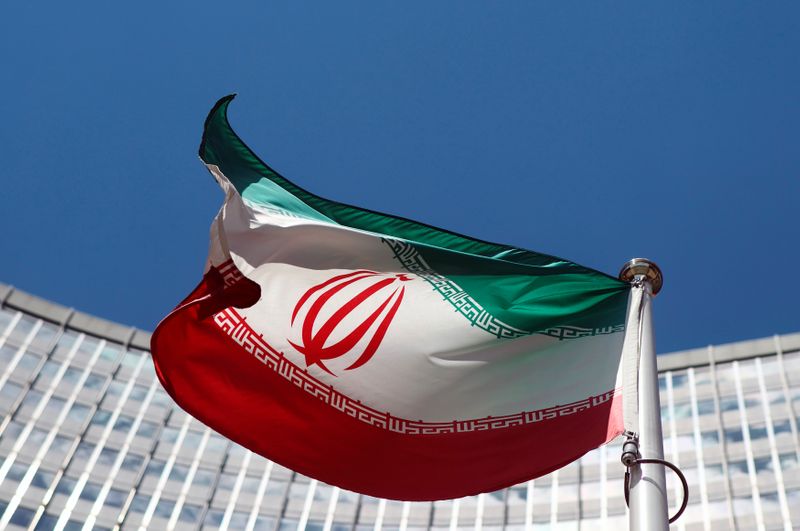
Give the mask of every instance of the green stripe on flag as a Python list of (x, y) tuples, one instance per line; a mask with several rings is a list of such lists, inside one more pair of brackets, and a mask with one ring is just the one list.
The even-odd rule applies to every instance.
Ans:
[[(479, 240), (403, 218), (375, 212), (321, 198), (293, 184), (264, 163), (234, 132), (227, 118), (227, 110), (234, 94), (220, 99), (207, 117), (199, 155), (205, 163), (217, 165), (245, 200), (280, 208), (299, 216), (383, 235), (389, 240), (407, 240), (428, 268), (445, 277), (464, 291), (497, 321), (522, 333), (544, 333), (562, 338), (601, 334), (616, 330), (624, 323), (629, 285), (601, 272), (552, 256)], [(431, 279), (427, 279), (454, 307), (464, 301), (447, 299), (452, 289)], [(406, 256), (399, 256), (395, 248), (397, 259), (402, 263)], [(406, 269), (423, 266), (404, 265)]]

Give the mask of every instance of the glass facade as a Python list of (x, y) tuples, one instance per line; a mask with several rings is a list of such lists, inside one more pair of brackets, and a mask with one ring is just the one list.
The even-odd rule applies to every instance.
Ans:
[[(627, 528), (620, 439), (543, 478), (479, 496), (429, 503), (406, 503), (363, 496), (314, 481), (252, 453), (209, 430), (177, 407), (158, 384), (147, 352), (148, 334), (74, 312), (0, 284), (0, 500), (0, 529), (216, 529), (344, 531), (490, 529), (614, 530)], [(676, 529), (800, 529), (800, 447), (797, 442), (800, 407), (800, 334), (796, 334), (659, 356), (665, 457), (681, 467), (689, 481), (691, 494), (686, 514), (672, 527)], [(681, 493), (679, 481), (667, 474), (671, 508), (679, 505)]]

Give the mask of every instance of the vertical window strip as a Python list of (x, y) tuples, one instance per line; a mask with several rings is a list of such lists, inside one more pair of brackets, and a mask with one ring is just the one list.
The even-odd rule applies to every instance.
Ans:
[[(35, 511), (28, 529), (34, 529), (42, 515), (44, 511), (44, 506), (52, 496), (55, 488), (59, 481), (63, 472), (63, 468), (54, 473), (54, 478), (46, 491), (40, 504)], [(48, 354), (47, 358), (51, 360), (60, 340), (64, 333), (67, 324), (74, 313), (71, 309), (61, 323), (57, 332), (54, 336), (51, 343), (47, 348)], [(23, 313), (18, 311), (12, 319), (2, 337), (0, 337), (0, 347), (4, 344), (6, 340), (10, 335), (13, 329), (22, 317)], [(0, 436), (1, 436), (22, 403), (23, 398), (21, 396), (17, 404), (3, 420), (2, 424), (0, 424)], [(77, 442), (74, 441), (67, 453), (68, 456), (77, 449)], [(83, 341), (84, 335), (80, 333), (75, 339), (74, 343), (79, 345)], [(30, 381), (25, 391), (26, 395), (31, 390), (32, 384)]]
[(736, 525), (731, 482), (731, 478), (729, 472), (727, 443), (724, 432), (723, 425), (723, 416), (720, 404), (720, 394), (713, 346), (709, 345), (707, 349), (707, 353), (709, 364), (709, 373), (711, 380), (713, 392), (713, 399), (717, 423), (717, 433), (721, 447), (721, 461), (723, 472), (725, 479), (724, 483), (728, 513), (728, 527), (731, 529), (736, 529)]
[[(298, 522), (297, 531), (304, 531), (308, 521), (318, 481), (315, 479), (311, 479), (308, 485), (304, 502), (300, 518)], [(286, 489), (288, 491), (290, 487)]]
[(381, 531), (385, 514), (386, 507), (387, 503), (387, 499), (380, 499), (378, 504), (376, 518), (374, 526), (373, 531)]
[(61, 524), (57, 523), (56, 527), (65, 525), (80, 496), (99, 457), (121, 412), (121, 407), (127, 400), (134, 387), (135, 381), (142, 369), (146, 360), (146, 356), (140, 356), (132, 376), (129, 380), (119, 398), (117, 406), (109, 417), (102, 433), (89, 458), (84, 466), (77, 482), (67, 501), (60, 517), (59, 521), (64, 520)]
[(525, 531), (532, 531), (533, 525), (533, 505), (534, 483), (534, 479), (527, 482), (526, 496), (525, 513)]
[[(407, 501), (402, 503), (402, 507), (400, 520), (399, 527), (399, 531), (407, 531), (409, 515), (410, 513), (411, 503)], [(326, 529), (322, 531), (329, 531), (329, 529)]]
[(162, 493), (184, 441), (193, 417), (187, 414), (182, 423), (178, 436), (171, 449), (169, 456), (160, 476), (153, 494), (143, 516), (139, 531), (146, 531), (154, 514), (157, 505), (160, 500)]
[(148, 467), (153, 460), (157, 447), (156, 441), (158, 441), (162, 431), (169, 421), (172, 414), (171, 411), (164, 420), (162, 425), (158, 427), (158, 430), (150, 444), (150, 450), (146, 455), (135, 480), (133, 486), (130, 490), (126, 502), (121, 509), (117, 517), (117, 521), (114, 527), (115, 530), (124, 528), (128, 528), (127, 520), (130, 515), (132, 503), (136, 496), (141, 491), (142, 483), (145, 481)]
[[(667, 371), (664, 375), (666, 386), (666, 397), (669, 419), (670, 440), (671, 442), (670, 446), (671, 462), (680, 468), (679, 450), (677, 440), (677, 430), (675, 416), (674, 397), (674, 393), (672, 375), (672, 371)], [(680, 500), (683, 494), (682, 487), (679, 482), (675, 482), (674, 486), (675, 498)], [(685, 524), (678, 519), (677, 527), (680, 531), (685, 529)]]
[(220, 526), (220, 530), (226, 530), (230, 524), (233, 514), (246, 474), (250, 462), (253, 455), (251, 451), (247, 450), (243, 459), (232, 490), (229, 501), (226, 507)]
[[(49, 486), (46, 491), (44, 496), (31, 521), (29, 529), (34, 529), (48, 507), (52, 500), (56, 489), (63, 477), (66, 470), (72, 462), (81, 441), (85, 439), (87, 433), (91, 426), (91, 415), (84, 422), (80, 432), (77, 436), (73, 437), (72, 442), (70, 447), (63, 457)], [(121, 350), (114, 362), (115, 368), (111, 375), (112, 379), (121, 369), (121, 361), (126, 352)], [(101, 396), (96, 403), (98, 405), (107, 394), (110, 387), (110, 381), (106, 383), (101, 392)], [(81, 342), (84, 338), (83, 334), (79, 334), (74, 341)], [(101, 356), (105, 347), (99, 344), (99, 349)], [(64, 322), (69, 322), (69, 315)], [(93, 410), (97, 411), (97, 405), (95, 405)]]
[[(155, 394), (158, 384), (154, 378), (137, 412), (133, 422), (112, 466), (108, 477), (101, 488), (97, 498), (92, 506), (90, 513), (84, 526), (82, 531), (88, 531), (92, 528), (97, 517), (104, 504), (110, 490), (113, 482), (120, 470), (124, 460), (127, 456), (136, 433), (143, 420), (145, 414)], [(121, 509), (121, 514), (124, 515), (130, 502), (135, 494), (135, 488), (129, 492), (128, 501)], [(121, 400), (114, 410), (120, 410), (124, 405)], [(143, 463), (142, 468), (146, 466)]]
[(0, 347), (4, 346), (5, 343), (10, 336), (13, 330), (21, 319), (24, 313), (17, 311), (8, 324), (6, 328), (0, 336)]
[(778, 364), (778, 369), (785, 400), (790, 413), (789, 421), (791, 430), (795, 445), (796, 458), (800, 463), (800, 444), (799, 429), (797, 420), (799, 412), (795, 410), (794, 403), (790, 391), (783, 358), (783, 350), (781, 340), (779, 335), (774, 335), (774, 342)]
[(0, 377), (0, 388), (2, 388), (6, 383), (24, 355), (44, 322), (38, 319), (23, 341), (21, 345), (17, 350)]
[(229, 439), (224, 439), (226, 442), (223, 453), (223, 457), (219, 465), (215, 471), (216, 473), (207, 497), (203, 507), (203, 511), (200, 517), (198, 527), (203, 526), (206, 517), (211, 509), (212, 503), (221, 478), (234, 445)]
[(754, 506), (755, 516), (758, 530), (763, 531), (765, 527), (759, 491), (757, 485), (757, 480), (751, 441), (744, 400), (738, 361), (732, 361), (735, 387), (738, 405), (740, 425), (743, 436), (743, 440), (745, 447), (748, 474)]
[[(248, 531), (253, 531), (259, 514), (259, 509), (265, 493), (274, 465), (273, 461), (267, 461), (266, 468), (259, 483), (254, 501), (245, 529)], [(338, 497), (338, 489), (335, 490)]]
[[(68, 367), (70, 362), (75, 356), (84, 337), (82, 334), (69, 351), (66, 359), (60, 367), (52, 382), (46, 391), (40, 398), (29, 420), (19, 435), (9, 454), (0, 467), (0, 485), (4, 481), (8, 470), (15, 461), (19, 453), (24, 446), (30, 434), (33, 430), (36, 422), (41, 416), (54, 392), (61, 380)], [(9, 422), (4, 422), (0, 428), (0, 434), (1, 436)], [(5, 419), (10, 419), (12, 415), (8, 415)]]
[[(25, 397), (29, 393), (37, 379), (40, 377), (41, 369), (48, 360), (52, 359), (52, 355), (64, 330), (63, 324), (54, 335), (52, 341), (45, 350), (48, 354), (41, 361), (35, 372), (35, 376), (24, 385), (23, 391), (15, 402), (9, 409), (8, 413), (3, 418), (0, 422), (0, 436), (1, 436), (21, 407)], [(0, 337), (0, 348), (5, 341)], [(8, 330), (9, 336), (13, 326), (9, 326)], [(67, 366), (65, 363), (64, 372)], [(18, 317), (21, 317), (21, 312)]]
[(477, 496), (477, 502), (475, 523), (474, 527), (475, 531), (481, 531), (482, 527), (484, 511), (486, 494), (482, 493)]
[(577, 469), (577, 478), (576, 487), (577, 491), (576, 495), (577, 501), (577, 512), (575, 520), (579, 522), (585, 518), (584, 513), (584, 504), (583, 495), (581, 487), (584, 481), (583, 459), (580, 459), (575, 462)]
[(460, 505), (461, 499), (453, 499), (452, 502), (450, 519), (449, 526), (449, 531), (456, 531), (458, 527), (458, 518), (460, 509)]
[(600, 522), (602, 530), (607, 528), (608, 512), (608, 504), (607, 487), (608, 483), (607, 474), (608, 445), (604, 445), (599, 448), (600, 458), (599, 468), (600, 476)]
[[(276, 529), (280, 528), (281, 523), (285, 519), (289, 502), (292, 485), (297, 481), (298, 474), (294, 470), (291, 474), (284, 491), (283, 498), (280, 511), (278, 513), (278, 517), (276, 523)], [(360, 507), (361, 495), (358, 496), (358, 504), (356, 509), (355, 522), (353, 525), (354, 529), (358, 520), (360, 512)]]
[(555, 527), (558, 522), (558, 507), (559, 499), (558, 501), (559, 471), (557, 470), (551, 474), (552, 483), (551, 481), (551, 495), (550, 518), (550, 523), (551, 527)]
[(703, 526), (705, 531), (709, 531), (711, 527), (706, 480), (705, 473), (704, 458), (702, 448), (702, 439), (699, 421), (699, 414), (698, 409), (694, 370), (692, 367), (687, 370), (690, 398), (693, 434), (695, 447), (698, 475), (698, 481), (700, 489), (702, 516), (703, 514)]
[[(4, 513), (0, 519), (0, 529), (6, 528), (12, 515), (16, 509), (45, 456), (48, 452), (70, 410), (75, 403), (78, 395), (106, 344), (105, 340), (100, 341), (87, 365), (81, 374), (73, 390), (63, 405), (53, 426), (48, 432), (26, 473), (19, 485), (15, 494), (9, 502)], [(30, 425), (35, 421), (31, 418)], [(10, 455), (7, 463), (12, 460)]]
[(503, 490), (502, 502), (503, 506), (503, 513), (502, 517), (501, 526), (504, 529), (509, 526), (510, 520), (510, 508), (509, 501), (512, 495), (511, 488), (512, 487), (508, 487)]
[[(23, 395), (5, 416), (0, 424), (0, 437), (4, 433), (11, 420), (18, 412), (23, 402)], [(49, 353), (48, 359), (52, 358), (52, 356), (65, 329), (65, 324), (71, 316), (71, 312), (55, 335), (52, 342), (47, 349)], [(22, 312), (17, 312), (10, 322), (2, 337), (0, 337), (0, 347), (4, 344), (6, 340), (10, 335), (14, 327), (22, 317)], [(68, 361), (74, 356), (78, 347), (83, 340), (84, 335), (80, 334), (75, 340), (73, 347), (68, 353)], [(60, 478), (60, 474), (56, 472), (54, 481), (48, 490), (44, 494), (43, 500), (48, 500), (52, 494), (56, 484)], [(36, 525), (43, 511), (41, 503), (35, 512), (30, 525), (31, 529)], [(29, 382), (25, 390), (25, 394), (31, 391), (32, 383)], [(73, 444), (72, 452), (77, 446), (77, 444)]]
[[(64, 324), (58, 328), (44, 351), (48, 354), (44, 356), (34, 371), (34, 376), (27, 381), (22, 387), (22, 391), (9, 409), (7, 413), (0, 422), (0, 436), (2, 436), (8, 426), (21, 407), (27, 394), (29, 393), (40, 376), (42, 368), (47, 361), (52, 358), (53, 352), (64, 332)], [(0, 337), (0, 347), (2, 347), (7, 337), (10, 336), (15, 324), (22, 318), (22, 312), (17, 312), (17, 315), (12, 319), (7, 328), (7, 335), (4, 337)], [(31, 344), (36, 337), (35, 335), (31, 337)], [(41, 321), (41, 327), (44, 327), (44, 321)], [(25, 350), (27, 353), (27, 346)]]
[(204, 431), (200, 442), (195, 452), (189, 469), (183, 483), (174, 507), (167, 525), (167, 531), (173, 531), (177, 525), (179, 516), (184, 504), (200, 463), (200, 459), (210, 438), (211, 433), (211, 429), (206, 427)]
[[(62, 466), (54, 475), (54, 477), (33, 517), (29, 526), (29, 530), (35, 529), (39, 520), (43, 514), (46, 506), (48, 505), (54, 493), (56, 488), (62, 477), (65, 469)], [(74, 452), (78, 445), (76, 441), (72, 446), (70, 453)]]
[(761, 360), (760, 358), (756, 358), (755, 363), (764, 417), (766, 422), (767, 433), (770, 450), (772, 465), (775, 475), (779, 504), (785, 531), (791, 531), (791, 520), (785, 490), (785, 485), (777, 448), (768, 397), (765, 382)]
[[(339, 487), (332, 487), (331, 495), (326, 512), (326, 516), (323, 527), (323, 531), (330, 531), (332, 527), (336, 507), (338, 500), (340, 490)], [(405, 531), (403, 528), (401, 521), (401, 531)]]

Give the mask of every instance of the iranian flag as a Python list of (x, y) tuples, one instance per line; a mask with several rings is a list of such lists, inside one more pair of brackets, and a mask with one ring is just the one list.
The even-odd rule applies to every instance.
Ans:
[(323, 199), (291, 183), (259, 159), (232, 130), (227, 118), (230, 96), (219, 101), (207, 118), (199, 155), (225, 193), (225, 202), (211, 226), (209, 258), (203, 278), (195, 290), (159, 324), (152, 338), (152, 356), (162, 385), (183, 409), (226, 437), (297, 472), (346, 489), (383, 498), (417, 500), (452, 498), (500, 489), (556, 470), (624, 432), (623, 401), (635, 404), (635, 357), (625, 331), (635, 328), (637, 312), (629, 283), (559, 258), (467, 237), (417, 222)]

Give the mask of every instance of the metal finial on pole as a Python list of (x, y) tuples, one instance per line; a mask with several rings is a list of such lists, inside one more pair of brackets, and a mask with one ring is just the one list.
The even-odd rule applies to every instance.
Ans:
[(653, 297), (659, 293), (663, 285), (663, 275), (659, 267), (653, 262), (645, 258), (633, 258), (626, 263), (620, 271), (619, 276), (620, 280), (627, 282), (633, 282), (637, 276), (645, 277), (643, 278), (650, 283)]
[[(655, 263), (645, 258), (634, 258), (625, 264), (618, 275), (621, 280), (632, 283), (635, 289), (643, 289), (641, 316), (639, 376), (638, 374), (639, 452), (643, 458), (664, 459), (657, 365), (651, 311), (651, 298), (660, 291), (663, 284), (663, 275)], [(666, 481), (664, 467), (659, 464), (642, 464), (638, 462), (629, 468), (631, 474), (630, 489), (630, 531), (668, 530), (668, 515)]]

